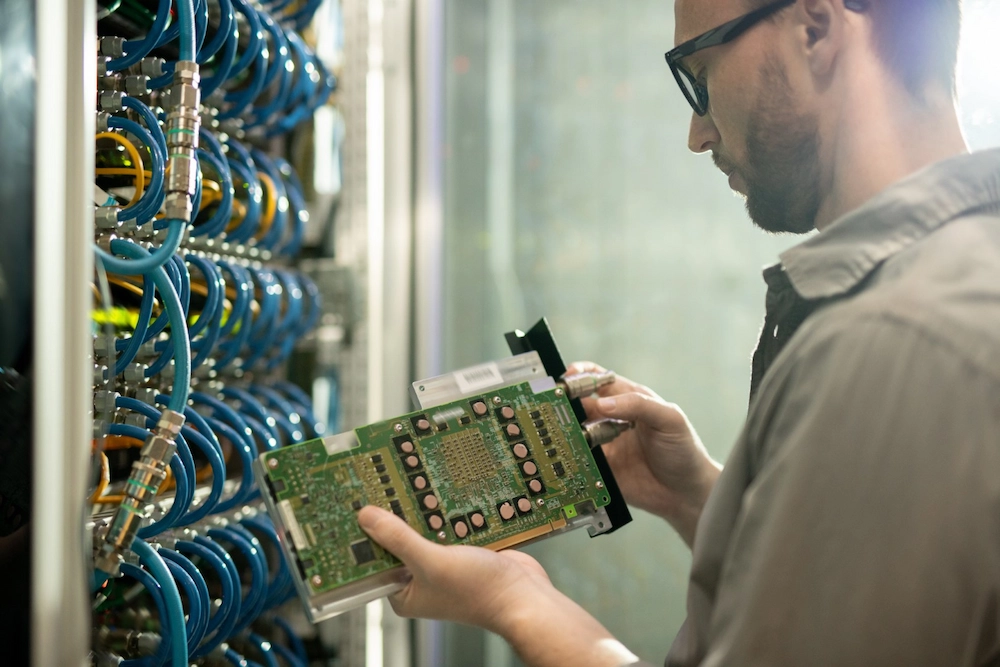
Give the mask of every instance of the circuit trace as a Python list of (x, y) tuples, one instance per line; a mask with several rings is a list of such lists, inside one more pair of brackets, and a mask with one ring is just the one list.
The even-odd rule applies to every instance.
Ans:
[(469, 544), (499, 550), (521, 545), (562, 529), (578, 515), (597, 513), (611, 501), (584, 433), (562, 388), (555, 386), (536, 393), (528, 381), (354, 429), (352, 447), (342, 452), (343, 436), (324, 437), (261, 455), (257, 472), (273, 519), (283, 530), (287, 556), (294, 560), (301, 591), (307, 599), (347, 586), (355, 589), (367, 580), (400, 566), (399, 561), (366, 536), (357, 523), (356, 513), (369, 503), (393, 512), (428, 539), (444, 544)]

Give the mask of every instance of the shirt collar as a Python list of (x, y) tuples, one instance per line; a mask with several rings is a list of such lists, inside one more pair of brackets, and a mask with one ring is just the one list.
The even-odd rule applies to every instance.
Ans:
[(950, 221), (964, 214), (979, 211), (1000, 211), (1000, 148), (955, 157), (936, 163), (889, 187), (861, 207), (833, 222), (827, 229), (780, 255), (781, 263), (764, 271), (768, 283), (779, 279), (781, 268), (794, 288), (805, 299), (815, 299), (836, 296), (851, 290), (885, 260)]

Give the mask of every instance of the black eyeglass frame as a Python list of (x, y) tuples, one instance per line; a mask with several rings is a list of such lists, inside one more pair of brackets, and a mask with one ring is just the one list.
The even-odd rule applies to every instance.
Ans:
[[(775, 13), (795, 3), (798, 0), (777, 0), (777, 2), (767, 5), (710, 30), (684, 43), (665, 53), (665, 59), (682, 92), (696, 114), (702, 117), (708, 113), (708, 92), (706, 86), (698, 82), (697, 78), (682, 65), (681, 60), (703, 49), (721, 45), (732, 41), (757, 24)], [(693, 97), (681, 76), (689, 81), (694, 92)]]

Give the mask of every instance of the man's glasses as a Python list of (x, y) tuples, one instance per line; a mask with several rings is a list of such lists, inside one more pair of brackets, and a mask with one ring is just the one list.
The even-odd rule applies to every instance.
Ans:
[(730, 42), (757, 24), (778, 11), (794, 4), (797, 0), (780, 0), (760, 8), (706, 32), (701, 35), (678, 46), (665, 54), (666, 61), (683, 93), (697, 115), (704, 116), (708, 111), (708, 91), (706, 85), (698, 80), (680, 61), (700, 50)]

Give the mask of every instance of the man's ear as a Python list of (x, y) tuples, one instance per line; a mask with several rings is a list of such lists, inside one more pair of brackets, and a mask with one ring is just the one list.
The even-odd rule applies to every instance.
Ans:
[(801, 53), (807, 59), (810, 70), (817, 79), (826, 81), (830, 78), (839, 53), (843, 46), (845, 23), (844, 8), (841, 0), (802, 0), (797, 3), (800, 26), (799, 32)]

